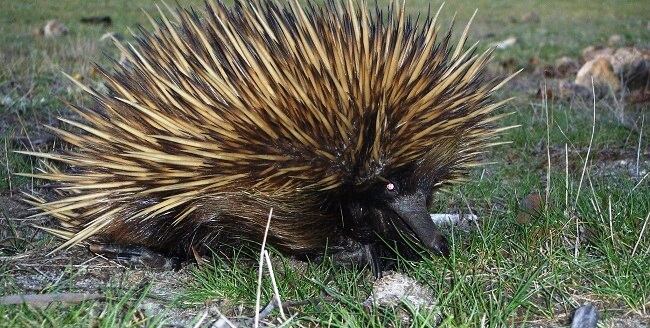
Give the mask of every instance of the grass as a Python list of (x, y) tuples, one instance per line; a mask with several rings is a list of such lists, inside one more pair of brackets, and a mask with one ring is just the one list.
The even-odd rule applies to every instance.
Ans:
[(107, 327), (158, 327), (165, 323), (163, 313), (155, 315), (146, 316), (141, 306), (143, 301), (148, 296), (150, 285), (137, 290), (106, 290), (104, 302), (92, 301), (85, 301), (72, 305), (54, 303), (41, 308), (30, 305), (0, 305), (0, 311), (3, 315), (0, 319), (0, 327), (49, 327), (80, 326)]
[[(453, 240), (453, 253), (449, 259), (435, 258), (420, 262), (397, 261), (396, 269), (436, 292), (431, 308), (417, 309), (406, 305), (396, 308), (364, 307), (362, 303), (371, 295), (374, 280), (368, 271), (333, 267), (330, 263), (305, 265), (273, 253), (274, 275), (281, 300), (293, 306), (284, 319), (277, 309), (266, 318), (268, 324), (288, 321), (290, 325), (385, 327), (405, 325), (403, 315), (411, 317), (410, 326), (426, 327), (440, 317), (442, 326), (462, 327), (493, 326), (566, 325), (570, 312), (582, 303), (596, 303), (606, 326), (622, 320), (647, 320), (650, 309), (650, 190), (647, 103), (634, 105), (610, 98), (592, 103), (592, 99), (538, 99), (532, 95), (546, 82), (527, 65), (535, 57), (543, 66), (562, 56), (577, 56), (588, 45), (604, 45), (611, 34), (622, 34), (627, 45), (649, 46), (647, 27), (650, 15), (643, 1), (549, 2), (473, 1), (446, 2), (441, 18), (443, 27), (450, 24), (452, 13), (457, 12), (456, 25), (463, 26), (477, 7), (479, 11), (470, 30), (470, 40), (482, 39), (480, 48), (514, 35), (519, 40), (513, 47), (495, 53), (492, 69), (497, 72), (507, 70), (503, 64), (514, 61), (514, 67), (529, 67), (497, 98), (516, 97), (503, 111), (514, 113), (501, 121), (502, 126), (518, 125), (507, 134), (511, 144), (495, 147), (486, 159), (495, 163), (472, 172), (473, 182), (438, 194), (432, 212), (471, 211), (481, 218), (473, 228), (449, 227), (447, 233)], [(254, 315), (257, 285), (256, 263), (239, 255), (227, 261), (217, 256), (208, 263), (168, 273), (125, 267), (78, 250), (51, 257), (44, 256), (57, 242), (30, 226), (44, 221), (24, 219), (28, 213), (18, 203), (18, 194), (33, 188), (35, 181), (18, 177), (14, 173), (34, 171), (39, 165), (12, 150), (28, 148), (46, 150), (52, 143), (37, 141), (48, 137), (40, 124), (59, 125), (55, 117), (72, 115), (57, 98), (83, 103), (90, 101), (64, 79), (61, 70), (78, 77), (85, 83), (98, 87), (100, 78), (93, 73), (92, 62), (109, 63), (102, 53), (116, 57), (114, 46), (96, 41), (107, 30), (78, 23), (78, 17), (110, 14), (114, 21), (111, 30), (127, 35), (129, 26), (149, 25), (142, 13), (125, 0), (93, 4), (68, 0), (60, 2), (7, 3), (0, 17), (0, 99), (0, 164), (0, 295), (101, 291), (107, 299), (69, 305), (54, 303), (45, 308), (0, 304), (0, 326), (163, 326), (179, 318), (184, 325), (213, 322), (224, 316), (240, 323)], [(527, 223), (516, 224), (519, 200), (533, 191), (549, 196), (542, 212)], [(62, 38), (48, 39), (31, 36), (31, 30), (53, 16), (66, 23), (72, 32)], [(262, 283), (262, 307), (276, 295), (268, 272)], [(407, 2), (409, 13), (426, 12), (429, 2), (415, 0)], [(520, 18), (533, 11), (540, 19), (523, 23)], [(156, 14), (154, 4), (136, 4), (148, 12)], [(440, 2), (431, 2), (431, 8), (437, 9)]]

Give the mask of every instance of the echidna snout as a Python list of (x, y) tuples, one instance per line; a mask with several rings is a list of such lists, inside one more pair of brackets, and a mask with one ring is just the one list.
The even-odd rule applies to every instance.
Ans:
[(439, 232), (438, 228), (432, 220), (427, 208), (426, 195), (421, 191), (416, 191), (415, 193), (397, 196), (386, 205), (400, 217), (413, 232), (419, 241), (428, 249), (439, 255), (445, 256), (449, 256), (449, 249), (447, 239)]

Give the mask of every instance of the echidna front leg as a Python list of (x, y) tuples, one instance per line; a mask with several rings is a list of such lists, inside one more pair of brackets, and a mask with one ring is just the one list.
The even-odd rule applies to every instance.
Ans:
[(340, 244), (334, 252), (328, 252), (328, 255), (335, 266), (349, 267), (354, 266), (360, 267), (368, 266), (371, 268), (375, 278), (381, 278), (383, 267), (382, 262), (376, 250), (376, 246), (373, 244), (364, 244), (351, 238), (346, 238), (340, 242)]
[(110, 258), (114, 258), (126, 261), (133, 265), (142, 265), (149, 268), (168, 270), (176, 270), (180, 269), (181, 261), (178, 257), (169, 257), (154, 251), (150, 248), (138, 245), (106, 244), (90, 244), (89, 249), (92, 253), (101, 254)]
[(357, 249), (337, 253), (332, 255), (332, 258), (335, 265), (341, 265), (343, 266), (351, 264), (355, 264), (361, 267), (368, 265), (371, 269), (375, 278), (382, 278), (383, 265), (379, 258), (374, 245), (366, 244), (359, 244)]

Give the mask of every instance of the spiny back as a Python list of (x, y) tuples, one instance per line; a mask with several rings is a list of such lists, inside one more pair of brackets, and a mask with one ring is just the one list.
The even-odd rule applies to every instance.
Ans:
[[(127, 60), (112, 71), (101, 70), (110, 91), (103, 95), (81, 85), (98, 103), (91, 109), (73, 106), (84, 119), (84, 123), (61, 119), (87, 133), (77, 134), (54, 128), (56, 134), (76, 148), (64, 154), (33, 154), (71, 164), (75, 169), (63, 173), (54, 169), (37, 177), (57, 181), (64, 198), (38, 206), (74, 227), (68, 246), (120, 223), (151, 220), (161, 216), (176, 225), (204, 210), (199, 200), (208, 197), (213, 204), (220, 195), (239, 194), (215, 209), (253, 222), (270, 207), (280, 207), (279, 217), (290, 223), (304, 216), (305, 226), (326, 225), (332, 233), (345, 230), (336, 209), (351, 190), (364, 190), (372, 183), (412, 167), (436, 172), (435, 187), (457, 180), (500, 131), (491, 127), (489, 114), (503, 103), (493, 103), (489, 97), (501, 84), (483, 83), (481, 75), (490, 52), (474, 55), (474, 47), (463, 49), (467, 29), (455, 49), (449, 45), (451, 30), (440, 39), (435, 17), (424, 19), (420, 25), (409, 19), (397, 3), (386, 12), (369, 13), (365, 3), (331, 1), (323, 8), (303, 8), (294, 0), (283, 8), (269, 1), (237, 2), (231, 9), (220, 3), (208, 2), (202, 18), (193, 11), (170, 11), (174, 19), (152, 20), (153, 32), (140, 30), (136, 46), (119, 46)], [(232, 199), (256, 199), (239, 213)], [(286, 232), (277, 232), (281, 243), (288, 244)], [(307, 238), (323, 239), (306, 232)]]

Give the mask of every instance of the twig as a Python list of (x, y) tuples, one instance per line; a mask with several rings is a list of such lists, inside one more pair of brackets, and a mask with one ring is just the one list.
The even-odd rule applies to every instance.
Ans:
[(593, 84), (593, 77), (592, 80), (592, 91), (594, 96), (593, 99), (593, 114), (592, 129), (590, 138), (589, 145), (585, 159), (584, 164), (579, 183), (574, 204), (574, 208), (578, 207), (577, 206), (578, 200), (580, 194), (581, 188), (586, 171), (593, 143), (595, 133), (596, 119), (596, 101), (595, 88)]
[[(478, 220), (473, 220), (475, 225), (476, 225), (477, 230), (485, 247), (487, 248), (486, 240), (482, 233), (482, 231), (479, 225), (478, 224)], [(465, 198), (463, 193), (460, 193), (460, 196), (466, 205), (468, 210), (470, 214), (471, 215), (475, 216), (475, 215), (472, 210), (470, 205), (466, 198)]]
[(276, 300), (271, 300), (262, 310), (258, 312), (256, 316), (256, 320), (264, 319), (265, 318), (277, 307), (276, 304)]
[(285, 302), (278, 305), (276, 300), (270, 301), (260, 313), (260, 318), (263, 318), (267, 316), (276, 308), (289, 312), (293, 308), (300, 306), (311, 304), (317, 304), (324, 301), (330, 301), (334, 300), (334, 296), (327, 296), (315, 297), (310, 299), (301, 301)]
[(637, 187), (641, 185), (641, 184), (645, 179), (646, 178), (650, 175), (650, 171), (649, 173), (646, 173), (639, 181), (631, 190), (631, 192), (636, 190)]
[[(201, 316), (194, 326), (192, 327), (195, 328), (201, 327), (201, 326), (205, 320), (208, 314), (208, 309), (204, 310)], [(216, 326), (219, 327), (221, 326)]]
[(639, 132), (638, 144), (637, 148), (636, 167), (635, 172), (635, 176), (639, 176), (640, 157), (641, 151), (642, 136), (643, 134), (644, 120), (645, 116), (643, 114), (642, 118), (641, 125)]
[(255, 328), (259, 327), (259, 319), (261, 296), (261, 290), (264, 261), (264, 255), (267, 238), (273, 211), (272, 207), (269, 212), (268, 218), (264, 235), (261, 246), (259, 263), (257, 293), (256, 297), (255, 316), (254, 326)]
[(274, 293), (274, 298), (278, 305), (280, 313), (282, 319), (286, 321), (288, 319), (287, 318), (283, 310), (282, 302), (280, 298), (280, 294), (278, 286), (276, 281), (269, 254), (267, 250), (264, 250), (264, 256), (269, 272), (269, 277), (270, 277)]
[(648, 214), (645, 219), (640, 233), (638, 238), (633, 249), (632, 256), (634, 256), (637, 250), (639, 244), (642, 239), (643, 236), (647, 226), (648, 222), (650, 218), (650, 212), (648, 212)]
[[(220, 317), (219, 318), (213, 325), (215, 327), (220, 328), (227, 327), (236, 328), (237, 326), (224, 315), (216, 308), (214, 309)], [(197, 327), (199, 327), (198, 324)]]
[(74, 293), (59, 293), (55, 294), (29, 294), (11, 295), (0, 297), (0, 304), (8, 305), (11, 304), (27, 304), (40, 307), (46, 306), (53, 302), (58, 302), (73, 303), (91, 300), (103, 299), (105, 296), (102, 294)]
[(548, 214), (548, 205), (550, 197), (551, 183), (551, 166), (550, 143), (550, 124), (551, 124), (550, 120), (547, 95), (546, 87), (546, 79), (544, 82), (543, 101), (545, 109), (546, 119), (546, 130), (547, 144), (546, 148), (547, 152), (547, 163), (546, 182), (545, 193), (544, 212)]
[(569, 211), (569, 164), (568, 145), (569, 144), (565, 143), (565, 210)]
[[(269, 316), (271, 312), (277, 308), (281, 312), (285, 311), (289, 312), (291, 308), (311, 304), (317, 304), (323, 301), (330, 301), (334, 299), (333, 297), (318, 297), (310, 299), (301, 301), (288, 302), (280, 303), (278, 305), (278, 300), (273, 300), (268, 303), (258, 314), (259, 320), (265, 319)], [(283, 318), (285, 324), (289, 322), (294, 316), (289, 317), (291, 318)]]
[(615, 247), (614, 243), (615, 241), (613, 228), (612, 217), (612, 212), (611, 195), (608, 195), (608, 218), (610, 233), (610, 237), (612, 245), (613, 246)]
[(13, 196), (13, 192), (11, 174), (10, 163), (8, 157), (8, 152), (9, 154), (7, 142), (8, 144), (8, 141), (5, 137), (5, 155), (6, 165), (5, 165), (7, 173), (7, 179), (9, 186), (8, 191), (9, 189), (10, 195), (12, 198)]

